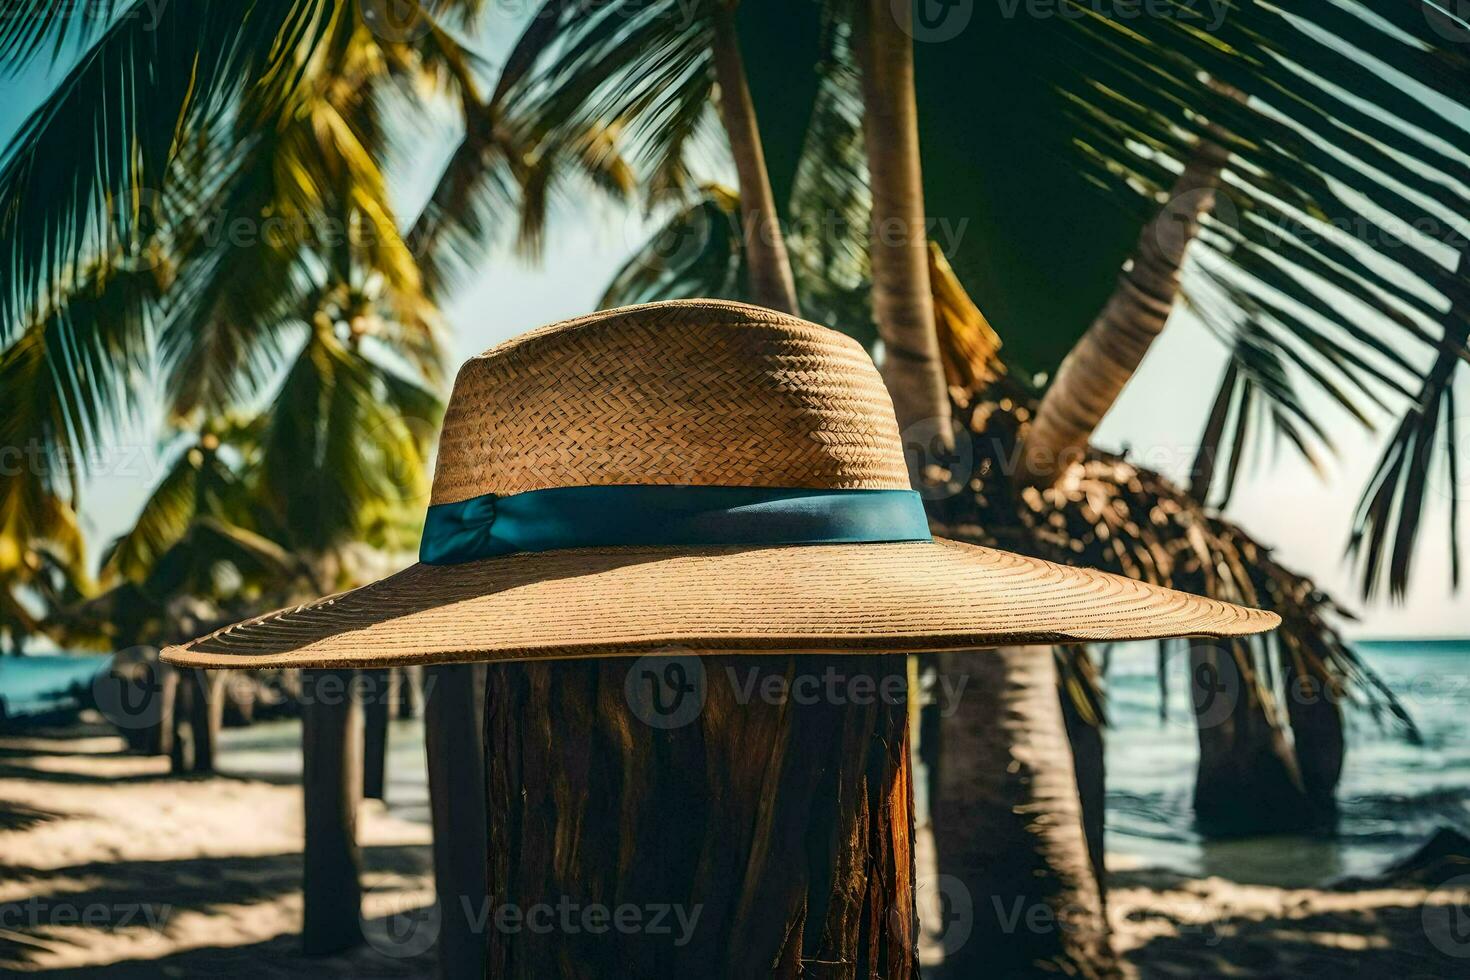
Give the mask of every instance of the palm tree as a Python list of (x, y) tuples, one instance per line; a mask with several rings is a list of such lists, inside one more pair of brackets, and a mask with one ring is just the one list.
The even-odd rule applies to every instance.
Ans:
[[(1084, 976), (1104, 976), (1114, 970), (1097, 882), (1083, 831), (1080, 798), (1060, 706), (1052, 657), (1043, 647), (940, 654), (939, 678), (971, 677), (979, 693), (961, 701), (942, 729), (932, 814), (939, 865), (968, 898), (975, 931), (967, 942), (945, 952), (946, 976), (1023, 975), (1041, 963)], [(942, 453), (954, 444), (949, 425), (950, 400), (940, 356), (923, 199), (913, 65), (913, 30), (908, 6), (872, 0), (853, 14), (863, 82), (866, 159), (871, 190), (873, 314), (884, 342), (883, 371), (902, 430), (927, 420)], [(1002, 903), (1012, 901), (1021, 915), (1041, 906), (1061, 917), (1052, 930), (1007, 929)], [(1044, 821), (994, 820), (1001, 811), (1013, 814), (1047, 813)], [(924, 473), (916, 466), (916, 486), (924, 487)]]
[[(47, 460), (78, 458), (133, 413), (160, 402), (172, 429), (196, 434), (103, 568), (114, 588), (93, 610), (131, 608), (127, 629), (157, 641), (186, 628), (173, 614), (179, 596), (207, 596), (236, 619), (240, 604), (284, 602), (308, 578), (314, 591), (354, 584), (361, 540), (400, 551), (416, 539), (429, 433), (437, 416), (442, 360), (434, 299), (501, 227), (532, 229), (563, 172), (578, 169), (611, 191), (626, 183), (621, 162), (588, 132), (518, 144), (525, 131), (505, 114), (506, 84), (488, 101), (481, 96), (471, 56), (448, 25), (472, 26), (484, 5), (476, 0), (413, 8), (414, 30), (385, 30), (359, 0), (253, 0), (237, 8), (171, 4), (142, 19), (135, 3), (117, 0), (88, 18), (21, 0), (0, 27), (0, 61), (17, 69), (53, 41), (75, 61), (51, 95), (26, 122), (0, 165), (0, 252), (10, 274), (0, 296), (0, 345), (5, 345), (7, 444), (36, 445)], [(420, 221), (406, 234), (394, 215), (380, 162), (393, 141), (393, 102), (428, 89), (458, 97), (466, 133)], [(308, 785), (309, 858), (351, 848), (350, 808), (338, 796), (359, 792), (341, 717), (308, 714), (309, 767), (334, 775)], [(67, 517), (79, 494), (53, 465), (5, 479), (6, 548), (19, 539), (70, 546)], [(309, 876), (308, 907), (346, 893), (348, 860)], [(323, 950), (354, 941), (356, 910), (349, 929), (309, 913), (307, 945)], [(254, 413), (271, 406), (247, 431), (212, 432), (211, 421), (233, 412)], [(284, 550), (306, 557), (308, 576), (261, 560)], [(195, 727), (196, 760), (208, 760), (211, 724)], [(202, 687), (193, 702), (212, 719), (218, 710)]]
[[(1211, 72), (1201, 72), (1197, 66), (1184, 67), (1191, 44), (1163, 45), (1152, 39), (1130, 39), (1137, 51), (1118, 40), (1128, 34), (1112, 23), (1084, 15), (1080, 24), (1097, 36), (1088, 41), (1086, 65), (1101, 75), (1106, 69), (1110, 81), (1120, 77), (1138, 82), (1122, 74), (1120, 63), (1148, 78), (1159, 64), (1178, 76), (1170, 81), (1178, 86), (1188, 76), (1193, 99), (1181, 100), (1175, 95), (1166, 115), (1155, 98), (1146, 115), (1140, 112), (1141, 99), (1131, 106), (1132, 116), (1118, 109), (1120, 86), (1107, 87), (1090, 76), (1059, 70), (1063, 97), (1057, 104), (1075, 107), (1071, 126), (1053, 109), (1057, 132), (1074, 133), (1085, 158), (1101, 172), (1093, 179), (1127, 177), (1135, 187), (1161, 201), (1159, 174), (1169, 175), (1190, 208), (1181, 215), (1183, 226), (1170, 228), (1181, 233), (1157, 234), (1158, 224), (1139, 237), (1139, 254), (1112, 300), (1097, 303), (1107, 311), (1083, 344), (1095, 344), (1114, 325), (1121, 333), (1146, 338), (1158, 332), (1179, 291), (1185, 245), (1199, 238), (1200, 229), (1210, 230), (1200, 248), (1220, 257), (1201, 282), (1193, 283), (1187, 298), (1194, 306), (1232, 342), (1233, 364), (1216, 405), (1241, 404), (1239, 413), (1212, 412), (1213, 444), (1239, 447), (1250, 431), (1241, 391), (1253, 395), (1255, 403), (1269, 406), (1268, 421), (1306, 452), (1310, 450), (1305, 431), (1325, 441), (1325, 433), (1305, 412), (1287, 372), (1288, 365), (1366, 422), (1346, 388), (1373, 402), (1379, 397), (1367, 382), (1380, 382), (1401, 393), (1412, 395), (1413, 391), (1373, 364), (1370, 355), (1383, 354), (1402, 368), (1402, 358), (1394, 358), (1391, 345), (1352, 324), (1337, 323), (1345, 329), (1346, 341), (1327, 332), (1321, 322), (1283, 305), (1279, 298), (1262, 300), (1266, 285), (1288, 295), (1310, 297), (1299, 281), (1264, 263), (1261, 252), (1229, 222), (1201, 220), (1231, 160), (1243, 161), (1231, 167), (1231, 205), (1246, 212), (1246, 221), (1261, 213), (1278, 213), (1281, 182), (1252, 168), (1260, 166), (1265, 151), (1257, 144), (1244, 143), (1233, 133), (1269, 132), (1275, 140), (1283, 139), (1281, 128), (1257, 92), (1279, 91), (1274, 70), (1276, 59), (1261, 59), (1273, 67), (1253, 80), (1236, 66), (1210, 64)], [(1227, 814), (1211, 813), (1207, 798), (1239, 797), (1241, 786), (1225, 783), (1211, 759), (1228, 757), (1232, 751), (1248, 754), (1251, 743), (1271, 744), (1278, 786), (1285, 780), (1293, 802), (1329, 802), (1341, 761), (1341, 724), (1337, 711), (1310, 711), (1296, 699), (1285, 699), (1285, 720), (1270, 708), (1273, 698), (1263, 682), (1273, 674), (1261, 650), (1236, 650), (1228, 651), (1237, 673), (1247, 678), (1251, 693), (1240, 701), (1245, 723), (1233, 726), (1235, 741), (1219, 741), (1220, 730), (1201, 731), (1205, 744), (1201, 783), (1201, 817), (1209, 821)], [(1323, 617), (1329, 607), (1288, 618), (1293, 625), (1268, 647), (1284, 669), (1276, 676), (1303, 679), (1344, 691), (1352, 685), (1372, 701), (1377, 694), (1392, 709), (1394, 704), (1346, 647), (1334, 638)], [(820, 166), (807, 168), (827, 179), (807, 183), (806, 192), (830, 211), (850, 213), (850, 202), (862, 196), (849, 190), (858, 180), (842, 180), (843, 188), (834, 188), (837, 176), (867, 176), (831, 149), (845, 145), (830, 132), (834, 120), (841, 122), (842, 111), (826, 111), (820, 98), (811, 122), (811, 132), (822, 132), (817, 147), (827, 149)], [(1316, 243), (1320, 256), (1292, 240), (1285, 251), (1310, 274), (1326, 275), (1345, 290), (1361, 296), (1394, 289), (1361, 260), (1346, 254), (1334, 241)], [(793, 247), (798, 273), (809, 267), (830, 272), (828, 278), (846, 286), (835, 291), (829, 281), (825, 291), (859, 307), (862, 277), (852, 247), (826, 239), (810, 247), (798, 236)], [(1106, 390), (1082, 414), (1085, 423), (1077, 427), (1085, 440), (1135, 367), (1146, 344), (1132, 344), (1129, 354), (1111, 374)], [(1226, 579), (1213, 577), (1202, 580), (1174, 578), (1174, 585), (1254, 601), (1283, 603), (1303, 593), (1298, 585), (1273, 587), (1269, 596), (1236, 592)], [(1403, 332), (1417, 342), (1434, 338), (1395, 307), (1378, 306), (1390, 330)], [(1053, 49), (1017, 45), (1015, 35), (997, 25), (995, 45), (1017, 48), (1036, 63), (1058, 64)], [(942, 59), (935, 74), (951, 92), (966, 69), (954, 57), (944, 61), (940, 45), (926, 47), (926, 57)], [(665, 281), (673, 289), (700, 290), (696, 284), (723, 264), (688, 265), (682, 274)], [(1072, 399), (1060, 397), (1069, 387), (1094, 378), (1078, 371), (1067, 382), (1052, 385), (1053, 406), (1034, 410), (1057, 417)], [(973, 234), (966, 240), (972, 255), (975, 242), (996, 242), (987, 257), (1010, 254), (1015, 224), (1000, 230), (1007, 237), (998, 241)], [(1030, 285), (1034, 280), (1016, 275), (1015, 282), (996, 290), (1000, 298), (1016, 303), (1016, 286), (1028, 290), (1025, 300), (1049, 296)], [(1281, 748), (1280, 724), (1288, 720), (1298, 734), (1298, 752), (1305, 746), (1312, 751), (1297, 758)], [(1292, 147), (1323, 137), (1352, 142), (1357, 136), (1329, 127), (1325, 134), (1290, 133)], [(1086, 211), (1076, 198), (1063, 195), (1055, 210), (1070, 219)], [(1141, 551), (1138, 564), (1131, 560), (1117, 569), (1132, 575), (1145, 574), (1153, 562)], [(1069, 494), (1028, 498), (1029, 505), (1061, 506), (1073, 498)], [(1394, 51), (1396, 38), (1374, 36), (1370, 30), (1366, 36), (1375, 51)], [(1143, 304), (1130, 278), (1137, 274), (1148, 274), (1149, 301)], [(991, 64), (990, 59), (976, 57), (972, 48), (953, 46), (955, 55), (972, 64)], [(1291, 200), (1302, 201), (1304, 193), (1319, 194), (1325, 189), (1321, 180), (1306, 182), (1307, 191), (1294, 191)], [(1354, 181), (1380, 195), (1374, 174), (1359, 172)], [(1239, 472), (1240, 451), (1231, 453), (1226, 490)], [(1013, 194), (1033, 215), (1042, 197)], [(1142, 144), (1151, 155), (1145, 157), (1127, 138), (1142, 131), (1149, 138)], [(1088, 242), (1107, 244), (1085, 222), (1077, 223)], [(1012, 155), (1024, 141), (1003, 138), (994, 141)], [(1269, 26), (1296, 38), (1301, 31), (1276, 19)], [(1442, 348), (1444, 360), (1453, 363), (1464, 344)], [(958, 174), (967, 189), (986, 187), (965, 172)], [(1410, 256), (1402, 260), (1423, 274), (1431, 273), (1418, 258)], [(1285, 170), (1290, 161), (1283, 156), (1267, 159), (1274, 170)], [(1016, 61), (1016, 52), (1001, 52), (994, 64), (1006, 65)], [(1251, 179), (1244, 202), (1236, 198), (1242, 183), (1241, 171)], [(1271, 768), (1263, 764), (1246, 777), (1264, 780)], [(1027, 174), (1034, 168), (1011, 166), (997, 175)], [(1050, 171), (1042, 167), (1048, 191), (1067, 182), (1051, 180)], [(1114, 529), (1114, 539), (1121, 541), (1134, 532), (1127, 526)], [(1324, 55), (1322, 41), (1313, 38), (1308, 50), (1315, 55)], [(956, 118), (947, 130), (941, 118), (939, 132), (964, 131)], [(1036, 117), (1029, 102), (1017, 109), (1017, 116)], [(955, 187), (943, 168), (939, 169), (939, 186)], [(832, 79), (841, 74), (824, 69), (824, 84), (830, 93)], [(1376, 95), (1386, 102), (1391, 96), (1380, 84), (1373, 87)], [(925, 106), (954, 104), (942, 96), (925, 102)], [(1181, 163), (1171, 170), (1166, 162), (1169, 149)], [(1277, 807), (1281, 814), (1311, 810), (1306, 807)], [(1317, 366), (1301, 349), (1325, 360), (1325, 368)], [(1226, 438), (1227, 415), (1236, 427), (1234, 436)], [(1326, 89), (1311, 94), (1319, 100), (1334, 98)], [(1300, 208), (1300, 214), (1321, 213), (1313, 204)], [(1034, 350), (1035, 337), (1022, 334), (1021, 341)], [(1275, 17), (1268, 10), (1251, 11), (1264, 20)], [(1211, 557), (1203, 567), (1221, 567), (1218, 557)], [(1433, 120), (1433, 130), (1445, 130), (1444, 120)], [(1047, 253), (1049, 260), (1057, 254), (1053, 240)], [(1161, 137), (1154, 134), (1166, 124), (1172, 127)], [(997, 209), (983, 206), (972, 210), (981, 214)], [(1078, 437), (1075, 430), (1067, 438), (1075, 448)], [(1369, 283), (1355, 280), (1354, 275), (1373, 277)], [(1391, 502), (1392, 492), (1382, 492), (1379, 498)], [(1008, 79), (1022, 74), (1001, 69)], [(856, 319), (850, 315), (834, 318), (838, 322)], [(1043, 152), (1056, 153), (1052, 146), (1042, 144)], [(1024, 74), (1038, 75), (1033, 63)], [(984, 90), (980, 85), (966, 87), (965, 91)], [(1236, 327), (1234, 319), (1251, 318)], [(1211, 120), (1228, 120), (1228, 128)], [(1067, 561), (1067, 550), (1055, 556)], [(1326, 52), (1340, 63), (1337, 52)], [(1052, 328), (1041, 336), (1057, 335)], [(1206, 479), (1213, 470), (1200, 470)], [(1259, 230), (1250, 224), (1247, 234)], [(1148, 576), (1158, 579), (1157, 568)], [(1054, 433), (1062, 427), (1047, 425)], [(1425, 120), (1422, 109), (1415, 118)], [(847, 227), (864, 223), (847, 221)], [(1342, 320), (1329, 310), (1328, 316)], [(1007, 395), (1015, 403), (1017, 394)]]
[(523, 84), (526, 103), (521, 109), (539, 135), (608, 127), (642, 178), (649, 206), (686, 201), (694, 189), (689, 167), (706, 140), (710, 102), (716, 103), (738, 182), (747, 295), (752, 302), (787, 312), (798, 313), (793, 276), (765, 162), (759, 128), (745, 73), (736, 24), (739, 0), (701, 0), (679, 5), (641, 0), (615, 0), (590, 13), (582, 5), (562, 0), (548, 0), (539, 10), (507, 64), (533, 66)]
[(900, 429), (910, 431), (921, 421), (930, 420), (943, 448), (953, 439), (949, 429), (949, 404), (934, 326), (935, 318), (929, 275), (927, 224), (919, 157), (917, 108), (915, 103), (911, 12), (907, 6), (869, 0), (865, 10), (854, 11), (858, 27), (855, 44), (861, 71), (865, 113), (863, 125), (871, 190), (873, 312), (884, 347), (882, 369), (894, 402)]
[(1203, 217), (1213, 209), (1216, 189), (1229, 154), (1213, 139), (1202, 139), (1175, 181), (1164, 209), (1141, 230), (1136, 249), (1124, 265), (1117, 287), (1093, 322), (1065, 357), (1041, 400), (1027, 434), (1018, 463), (1020, 480), (1033, 486), (1048, 487), (1083, 453), (1094, 431), (1143, 360), (1153, 340), (1163, 331), (1176, 305), (1180, 291), (1186, 250), (1198, 235)]

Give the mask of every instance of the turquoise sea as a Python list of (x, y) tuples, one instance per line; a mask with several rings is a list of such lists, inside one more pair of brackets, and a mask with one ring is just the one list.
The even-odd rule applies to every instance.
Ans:
[(75, 709), (78, 705), (77, 694), (87, 689), (99, 673), (107, 669), (111, 657), (95, 654), (69, 654), (61, 653), (24, 656), (0, 656), (0, 718), (28, 717)]
[(1340, 819), (1334, 836), (1204, 842), (1192, 828), (1191, 799), (1197, 751), (1194, 723), (1186, 698), (1185, 657), (1170, 662), (1169, 720), (1160, 720), (1156, 645), (1124, 644), (1112, 650), (1107, 677), (1111, 727), (1107, 734), (1107, 849), (1147, 865), (1161, 865), (1196, 874), (1217, 874), (1241, 881), (1288, 886), (1319, 884), (1342, 876), (1370, 874), (1412, 850), (1441, 825), (1470, 834), (1470, 640), (1356, 642), (1360, 655), (1395, 691), (1419, 727), (1424, 744), (1417, 746), (1382, 728), (1365, 712), (1347, 710), (1347, 755), (1339, 789)]
[[(1381, 728), (1366, 714), (1348, 711), (1348, 751), (1340, 790), (1341, 818), (1335, 835), (1206, 842), (1192, 827), (1191, 798), (1197, 750), (1194, 722), (1187, 708), (1183, 657), (1170, 664), (1170, 713), (1161, 720), (1154, 644), (1120, 644), (1110, 652), (1107, 677), (1111, 726), (1107, 733), (1107, 848), (1121, 862), (1286, 886), (1307, 886), (1344, 876), (1370, 874), (1413, 849), (1441, 825), (1470, 834), (1470, 640), (1364, 642), (1356, 645), (1365, 659), (1398, 693), (1420, 728), (1424, 743), (1418, 747)], [(69, 687), (87, 683), (107, 662), (102, 656), (0, 657), (0, 695), (13, 710), (50, 710), (67, 705)], [(274, 721), (224, 732), (221, 768), (239, 775), (300, 773), (299, 725), (291, 721)], [(409, 819), (428, 821), (421, 724), (395, 721), (390, 741), (389, 808)]]

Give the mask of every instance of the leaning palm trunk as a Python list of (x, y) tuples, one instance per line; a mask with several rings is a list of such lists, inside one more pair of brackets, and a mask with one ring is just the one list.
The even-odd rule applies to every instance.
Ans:
[(1153, 341), (1163, 329), (1178, 297), (1182, 266), (1188, 246), (1198, 234), (1204, 215), (1212, 210), (1228, 151), (1208, 139), (1200, 141), (1172, 188), (1169, 202), (1142, 230), (1135, 251), (1119, 277), (1118, 286), (1090, 327), (1064, 360), (1041, 401), (1019, 458), (1021, 482), (1043, 487), (1052, 485), (1070, 462), (1080, 459), (1092, 434), (1138, 368)]
[(747, 265), (749, 297), (755, 304), (799, 316), (794, 279), (768, 175), (752, 98), (749, 92), (734, 22), (734, 0), (718, 3), (714, 16), (713, 59), (719, 94), (718, 104), (736, 168), (742, 212), (742, 235)]
[(942, 730), (934, 818), (936, 842), (952, 924), (972, 923), (969, 938), (946, 933), (944, 969), (946, 977), (1024, 978), (1052, 972), (1079, 977), (1112, 976), (1116, 971), (1083, 821), (1072, 755), (1058, 697), (1054, 657), (1047, 647), (1012, 647), (999, 650), (940, 655), (942, 671), (973, 675), (958, 710)]
[(949, 401), (936, 333), (918, 139), (911, 26), (897, 22), (912, 15), (906, 4), (892, 4), (886, 0), (868, 0), (858, 43), (865, 111), (864, 130), (872, 198), (871, 258), (873, 311), (884, 349), (882, 369), (901, 431), (911, 432), (917, 423), (934, 420), (927, 428), (944, 442), (951, 438)]
[[(486, 688), (484, 760), (487, 808), (489, 901), (479, 908), (486, 943), (485, 975), (499, 978), (672, 977), (918, 977), (911, 843), (913, 802), (907, 735), (906, 675), (903, 656), (712, 656), (490, 664)], [(795, 677), (824, 677), (829, 670), (889, 697), (792, 699), (761, 694)]]

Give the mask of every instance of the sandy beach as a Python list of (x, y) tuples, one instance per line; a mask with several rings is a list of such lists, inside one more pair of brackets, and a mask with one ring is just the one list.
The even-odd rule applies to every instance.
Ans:
[[(192, 779), (167, 779), (166, 760), (122, 754), (121, 740), (100, 730), (76, 738), (57, 732), (0, 739), (0, 970), (46, 976), (148, 976), (432, 976), (432, 952), (387, 940), (387, 916), (428, 904), (432, 893), (427, 826), (369, 802), (360, 817), (368, 945), (345, 957), (307, 958), (299, 953), (301, 800), (293, 775), (262, 772)], [(1140, 977), (1459, 976), (1470, 961), (1470, 940), (1457, 918), (1470, 901), (1470, 875), (1447, 888), (1416, 879), (1362, 881), (1350, 886), (1298, 889), (1239, 884), (1220, 877), (1196, 878), (1158, 869), (1118, 867), (1115, 859), (1108, 904), (1116, 942), (1131, 975)], [(1433, 871), (1438, 881), (1454, 877), (1454, 866)]]
[[(187, 779), (167, 778), (167, 759), (123, 755), (121, 739), (101, 731), (83, 739), (38, 735), (0, 740), (0, 970), (62, 976), (132, 976), (431, 976), (431, 954), (387, 955), (371, 944), (340, 958), (306, 958), (300, 954), (302, 802), (295, 778), (221, 776)], [(389, 814), (379, 803), (364, 804), (358, 820), (364, 867), (365, 928), (370, 937), (385, 935), (380, 917), (432, 901), (428, 826)], [(398, 954), (406, 948), (381, 941), (383, 947)]]

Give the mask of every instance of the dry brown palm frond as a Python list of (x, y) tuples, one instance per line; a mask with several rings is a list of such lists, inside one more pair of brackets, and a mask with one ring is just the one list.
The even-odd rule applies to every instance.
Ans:
[(1270, 550), (1237, 525), (1212, 512), (1158, 472), (1133, 463), (1124, 456), (1090, 448), (1082, 459), (1071, 464), (1051, 489), (1018, 491), (1011, 481), (1018, 443), (1034, 410), (1034, 399), (1011, 379), (1003, 377), (976, 396), (957, 397), (954, 416), (973, 434), (974, 475), (965, 490), (944, 505), (942, 534), (1057, 561), (1094, 567), (1167, 587), (1269, 609), (1283, 616), (1281, 629), (1235, 651), (1243, 677), (1250, 679), (1252, 692), (1274, 713), (1286, 699), (1284, 684), (1312, 685), (1319, 693), (1359, 707), (1399, 728), (1410, 740), (1419, 738), (1412, 719), (1385, 684), (1348, 645), (1334, 621), (1350, 615), (1306, 577), (1277, 562)]

